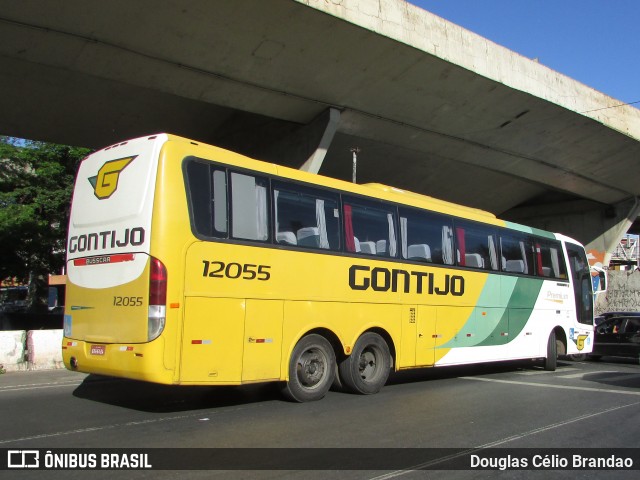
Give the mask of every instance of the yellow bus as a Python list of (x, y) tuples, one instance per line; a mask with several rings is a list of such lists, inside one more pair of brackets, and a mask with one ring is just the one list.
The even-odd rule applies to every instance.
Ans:
[(593, 342), (593, 302), (591, 276), (583, 246), (570, 238), (496, 219), (495, 215), (380, 184), (355, 184), (258, 161), (222, 149), (170, 135), (160, 134), (115, 144), (94, 153), (81, 162), (74, 190), (67, 248), (67, 294), (64, 323), (63, 359), (70, 370), (169, 384), (194, 385), (237, 385), (258, 382), (279, 382), (286, 397), (299, 402), (321, 399), (334, 383), (355, 393), (370, 394), (380, 391), (392, 370), (532, 358), (542, 360), (545, 369), (554, 370), (558, 354), (590, 353)]

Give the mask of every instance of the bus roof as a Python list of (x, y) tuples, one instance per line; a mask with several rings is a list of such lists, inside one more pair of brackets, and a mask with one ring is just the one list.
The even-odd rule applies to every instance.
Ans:
[[(171, 134), (159, 134), (146, 138), (182, 143), (187, 143), (195, 147), (227, 153), (235, 157), (221, 159), (222, 162), (271, 174), (275, 173), (282, 176), (307, 183), (353, 193), (382, 199), (393, 202), (430, 210), (435, 212), (464, 218), (494, 225), (505, 226), (505, 221), (498, 218), (490, 212), (462, 205), (380, 183), (355, 184), (344, 180), (337, 179), (251, 158), (239, 153)], [(522, 230), (529, 230), (529, 227), (508, 222), (512, 228), (523, 227)], [(215, 159), (212, 151), (210, 158)]]

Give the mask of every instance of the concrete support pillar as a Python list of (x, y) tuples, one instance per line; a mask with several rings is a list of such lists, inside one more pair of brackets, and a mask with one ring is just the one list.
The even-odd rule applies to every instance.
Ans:
[(213, 144), (257, 159), (307, 171), (318, 174), (339, 125), (341, 114), (337, 108), (328, 108), (319, 114), (309, 123), (302, 125), (245, 113), (237, 113), (226, 120), (224, 124), (215, 129), (206, 141)]
[(531, 226), (567, 235), (583, 243), (588, 254), (590, 265), (596, 265), (607, 266), (614, 250), (640, 213), (640, 202), (638, 198), (633, 197), (614, 205), (606, 205), (586, 200), (580, 200), (516, 209), (504, 214), (504, 218)]
[(626, 234), (635, 220), (640, 214), (640, 203), (639, 198), (635, 197), (606, 209), (606, 216), (609, 221), (603, 223), (604, 231), (599, 235), (584, 246), (589, 254), (591, 265), (595, 264), (599, 262), (604, 266), (608, 266), (613, 253), (620, 241)]
[(315, 150), (309, 156), (300, 169), (312, 173), (318, 173), (321, 167), (329, 147), (332, 141), (340, 120), (340, 111), (334, 108), (328, 108), (307, 127), (312, 130), (311, 138), (315, 138), (319, 136)]

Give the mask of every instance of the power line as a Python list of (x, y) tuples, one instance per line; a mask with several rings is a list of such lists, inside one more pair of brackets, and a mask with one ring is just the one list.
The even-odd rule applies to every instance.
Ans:
[(578, 113), (582, 114), (587, 113), (604, 110), (613, 108), (617, 108), (625, 106), (635, 105), (636, 104), (640, 104), (640, 100), (636, 101), (627, 103), (623, 103), (616, 105), (590, 110), (583, 111)]

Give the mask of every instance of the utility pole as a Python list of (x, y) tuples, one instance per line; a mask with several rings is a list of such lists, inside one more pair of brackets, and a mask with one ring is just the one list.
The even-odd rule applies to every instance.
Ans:
[(353, 183), (357, 183), (356, 179), (357, 169), (357, 155), (362, 150), (358, 147), (353, 147), (349, 150), (352, 152), (353, 158), (352, 180)]

